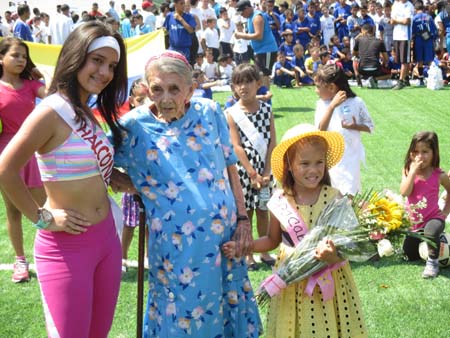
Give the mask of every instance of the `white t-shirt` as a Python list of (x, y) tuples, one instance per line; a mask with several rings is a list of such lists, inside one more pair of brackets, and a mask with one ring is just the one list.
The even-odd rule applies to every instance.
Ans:
[(398, 0), (393, 3), (391, 17), (395, 20), (399, 20), (407, 18), (410, 18), (411, 22), (409, 25), (395, 24), (393, 31), (393, 41), (404, 41), (411, 40), (411, 33), (412, 21), (414, 14), (414, 7), (409, 1), (403, 2), (402, 0)]
[(205, 42), (207, 47), (212, 48), (216, 48), (218, 49), (220, 44), (219, 41), (219, 37), (218, 30), (216, 29), (212, 29), (208, 27), (204, 30), (203, 38), (204, 36)]
[(206, 9), (200, 8), (201, 12), (201, 16), (200, 19), (205, 22), (208, 18), (212, 18), (217, 19), (215, 12), (211, 7), (209, 7)]
[[(230, 43), (232, 37), (235, 30), (235, 24), (229, 18), (228, 23), (223, 19), (218, 19), (217, 23), (220, 33), (220, 40), (218, 41)], [(228, 24), (230, 28), (225, 28), (224, 26)]]
[(334, 17), (330, 16), (327, 17), (323, 16), (320, 18), (321, 30), (324, 42), (325, 45), (328, 46), (331, 38), (335, 33), (334, 24)]
[(202, 66), (202, 70), (205, 75), (208, 79), (215, 79), (217, 76), (217, 70), (218, 70), (216, 61), (211, 64), (207, 62), (204, 62)]
[(234, 53), (237, 53), (242, 54), (247, 52), (248, 51), (248, 47), (250, 43), (250, 41), (248, 40), (240, 39), (236, 39), (234, 33), (231, 40), (231, 45), (232, 43), (233, 47), (232, 49)]
[(62, 45), (65, 41), (72, 30), (73, 26), (73, 22), (72, 18), (67, 16), (63, 14), (58, 14), (54, 16), (56, 17), (50, 19), (50, 28), (51, 44), (58, 44)]

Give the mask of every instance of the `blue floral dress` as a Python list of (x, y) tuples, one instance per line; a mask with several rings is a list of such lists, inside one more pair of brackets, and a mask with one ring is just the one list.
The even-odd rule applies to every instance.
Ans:
[(168, 123), (158, 121), (147, 107), (139, 107), (124, 116), (121, 122), (127, 130), (122, 144), (116, 152), (115, 165), (125, 169), (143, 198), (149, 226), (149, 289), (144, 328), (145, 337), (186, 337), (207, 338), (258, 337), (261, 331), (261, 324), (244, 260), (227, 260), (221, 252), (221, 245), (230, 239), (236, 227), (236, 206), (227, 175), (227, 166), (236, 164), (236, 157), (232, 149), (227, 124), (218, 104), (206, 99), (194, 98), (186, 114), (181, 119)]

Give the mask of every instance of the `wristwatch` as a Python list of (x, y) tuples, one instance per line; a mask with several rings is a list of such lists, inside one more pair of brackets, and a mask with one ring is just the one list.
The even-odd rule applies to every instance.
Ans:
[(44, 208), (39, 208), (38, 211), (38, 216), (39, 218), (37, 223), (33, 223), (34, 226), (39, 229), (46, 229), (52, 223), (54, 219), (52, 213), (48, 210)]
[(247, 215), (238, 215), (237, 218), (237, 222), (244, 221), (249, 221), (249, 219)]

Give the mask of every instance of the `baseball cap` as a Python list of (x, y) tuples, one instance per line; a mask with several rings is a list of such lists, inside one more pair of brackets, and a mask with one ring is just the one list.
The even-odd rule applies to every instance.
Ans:
[(240, 0), (237, 4), (236, 8), (237, 12), (241, 12), (245, 10), (247, 8), (252, 6), (249, 0)]
[(142, 9), (146, 9), (153, 6), (153, 3), (150, 1), (144, 1), (142, 4)]

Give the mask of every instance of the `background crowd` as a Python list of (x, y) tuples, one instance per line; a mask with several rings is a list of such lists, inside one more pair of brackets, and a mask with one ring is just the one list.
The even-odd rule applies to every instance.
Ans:
[[(131, 5), (123, 3), (118, 6), (111, 0), (107, 8), (99, 8), (99, 4), (93, 1), (91, 8), (72, 10), (68, 4), (57, 5), (55, 14), (44, 13), (21, 2), (5, 11), (1, 23), (0, 35), (6, 36), (13, 35), (27, 41), (56, 44), (63, 44), (69, 33), (81, 23), (92, 20), (100, 20), (109, 24), (125, 38), (142, 35), (160, 29), (166, 29), (166, 46), (184, 54), (190, 62), (205, 73), (205, 82), (211, 82), (219, 78), (230, 80), (233, 66), (253, 59), (265, 76), (265, 85), (268, 86), (270, 80), (278, 86), (299, 86), (313, 84), (312, 77), (323, 64), (336, 63), (343, 68), (347, 76), (361, 86), (364, 78), (370, 87), (377, 87), (377, 80), (393, 78), (397, 80), (395, 90), (411, 84), (410, 79), (416, 78), (419, 85), (424, 85), (431, 64), (440, 68), (444, 83), (448, 83), (449, 67), (448, 52), (450, 41), (450, 21), (447, 1), (420, 0), (415, 2), (404, 0), (393, 1), (361, 0), (348, 1), (342, 0), (281, 1), (269, 0), (244, 1), (228, 0), (164, 0), (161, 4), (145, 1)], [(268, 60), (267, 66), (263, 58)]]

